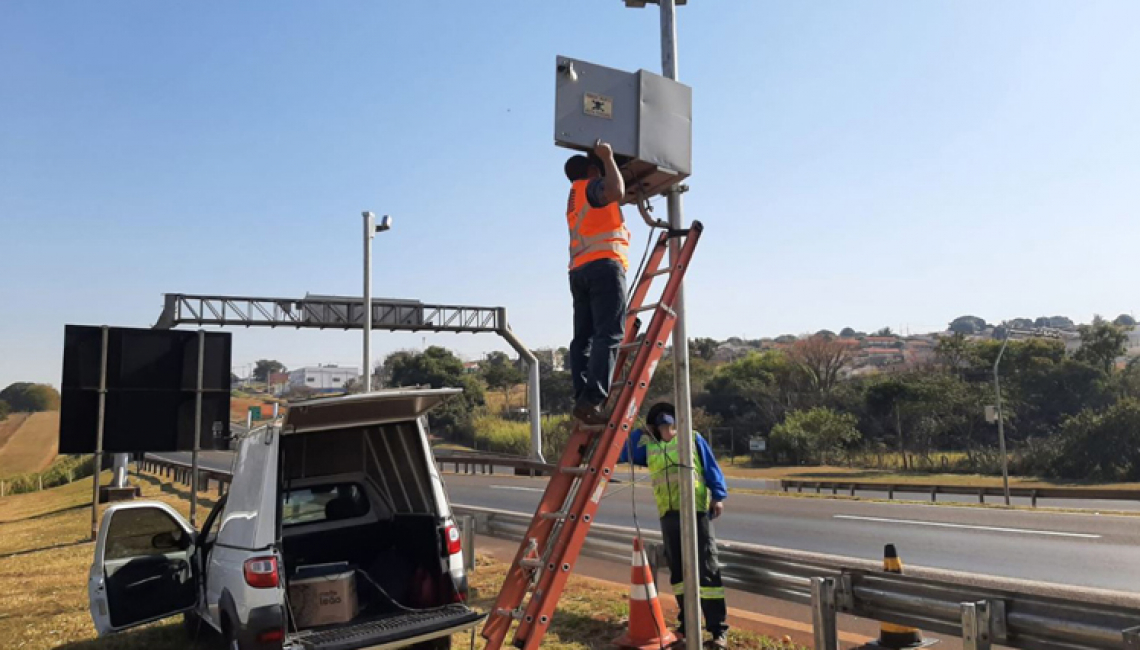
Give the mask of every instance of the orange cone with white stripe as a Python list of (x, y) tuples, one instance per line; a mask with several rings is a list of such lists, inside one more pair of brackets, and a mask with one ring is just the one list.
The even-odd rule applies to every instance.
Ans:
[(633, 547), (629, 622), (627, 632), (613, 642), (618, 647), (633, 650), (659, 650), (675, 642), (678, 638), (666, 627), (652, 574), (640, 538), (635, 538)]

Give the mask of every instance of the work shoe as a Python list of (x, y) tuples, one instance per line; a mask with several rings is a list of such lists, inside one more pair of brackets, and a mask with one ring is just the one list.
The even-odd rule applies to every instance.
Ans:
[(593, 405), (585, 403), (579, 403), (574, 409), (572, 414), (574, 418), (588, 425), (603, 425), (607, 423), (608, 419), (605, 414), (601, 404)]
[(685, 637), (683, 632), (675, 632), (676, 640), (667, 646), (666, 645), (666, 650), (685, 650), (686, 645), (685, 642)]
[(727, 637), (726, 633), (721, 633), (713, 636), (712, 638), (705, 642), (704, 646), (706, 650), (725, 650), (728, 646)]

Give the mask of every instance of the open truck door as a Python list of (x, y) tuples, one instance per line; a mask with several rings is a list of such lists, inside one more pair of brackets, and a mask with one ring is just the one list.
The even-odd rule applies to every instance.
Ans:
[(90, 612), (97, 632), (101, 636), (178, 614), (196, 607), (199, 599), (198, 573), (192, 569), (192, 559), (196, 549), (196, 536), (192, 527), (170, 506), (157, 502), (137, 502), (110, 506), (102, 517), (88, 583)]

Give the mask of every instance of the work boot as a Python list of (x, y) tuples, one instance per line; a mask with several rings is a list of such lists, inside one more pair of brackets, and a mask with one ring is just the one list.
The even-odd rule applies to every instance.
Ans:
[(608, 419), (605, 414), (601, 404), (596, 404), (592, 405), (581, 401), (574, 409), (572, 414), (574, 418), (587, 425), (603, 425), (607, 423)]
[(714, 635), (712, 638), (705, 642), (704, 646), (706, 650), (726, 650), (728, 646), (727, 633), (722, 632)]
[(683, 632), (679, 631), (675, 633), (676, 640), (667, 646), (666, 645), (666, 650), (685, 650), (685, 637)]

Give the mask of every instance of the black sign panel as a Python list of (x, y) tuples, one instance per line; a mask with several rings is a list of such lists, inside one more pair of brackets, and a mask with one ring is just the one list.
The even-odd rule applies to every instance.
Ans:
[[(199, 334), (193, 331), (108, 328), (107, 366), (103, 448), (107, 452), (180, 451), (193, 449), (198, 362)], [(94, 452), (96, 444), (102, 337), (102, 327), (67, 325), (65, 333), (59, 453), (72, 454)], [(201, 449), (214, 449), (229, 432), (231, 334), (214, 332), (204, 335), (202, 424), (198, 435)], [(219, 437), (215, 423), (221, 423)]]

